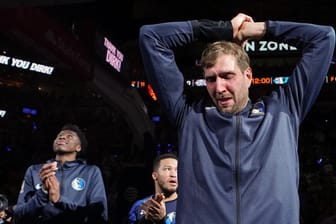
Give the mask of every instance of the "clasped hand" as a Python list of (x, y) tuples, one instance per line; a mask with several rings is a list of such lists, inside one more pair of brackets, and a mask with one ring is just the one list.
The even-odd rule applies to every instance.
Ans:
[(43, 186), (42, 187), (45, 192), (48, 192), (49, 201), (53, 202), (51, 203), (55, 203), (59, 200), (60, 196), (59, 182), (55, 175), (57, 170), (57, 162), (51, 162), (53, 163), (48, 163), (44, 164), (40, 170), (39, 175), (40, 179), (43, 184)]
[(146, 201), (141, 205), (142, 210), (143, 210), (145, 215), (145, 219), (150, 220), (154, 222), (158, 222), (164, 219), (166, 215), (166, 209), (164, 201), (163, 202), (164, 197), (162, 194), (158, 194)]
[(252, 18), (252, 17), (249, 16), (242, 13), (240, 13), (232, 19), (231, 22), (233, 29), (233, 41), (238, 44), (244, 47), (245, 43), (246, 44), (247, 40), (252, 39), (257, 40), (261, 39), (264, 35), (266, 31), (266, 26), (265, 22), (254, 22)]

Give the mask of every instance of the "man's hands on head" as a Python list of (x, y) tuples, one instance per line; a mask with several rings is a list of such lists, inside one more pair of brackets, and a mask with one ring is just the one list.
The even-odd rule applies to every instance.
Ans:
[(257, 22), (249, 23), (251, 22), (247, 22), (243, 23), (240, 29), (238, 36), (240, 36), (237, 38), (244, 42), (251, 39), (252, 40), (258, 40), (262, 38), (265, 35), (266, 31), (266, 23), (264, 22)]
[(233, 30), (233, 38), (234, 42), (244, 42), (243, 37), (239, 31), (240, 31), (242, 27), (245, 22), (253, 22), (253, 18), (245, 14), (241, 13), (240, 13), (234, 17), (231, 21), (232, 26)]
[(242, 13), (239, 13), (238, 15), (234, 17), (231, 21), (233, 29), (233, 41), (238, 44), (244, 47), (244, 46), (249, 39), (259, 40), (260, 39), (265, 35), (266, 30), (266, 26), (265, 22), (254, 22), (252, 18), (252, 17)]

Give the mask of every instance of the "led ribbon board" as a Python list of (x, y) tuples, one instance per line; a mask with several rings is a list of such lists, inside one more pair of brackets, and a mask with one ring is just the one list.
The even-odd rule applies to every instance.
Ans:
[(45, 65), (30, 61), (12, 57), (4, 55), (0, 55), (0, 64), (6, 65), (12, 67), (18, 68), (31, 71), (42, 73), (48, 75), (52, 75), (53, 71), (54, 71), (54, 67)]

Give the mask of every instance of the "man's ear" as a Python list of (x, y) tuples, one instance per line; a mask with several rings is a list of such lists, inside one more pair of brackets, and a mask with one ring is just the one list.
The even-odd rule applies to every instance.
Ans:
[(78, 144), (76, 147), (76, 151), (77, 153), (81, 151), (81, 145)]
[(157, 180), (158, 176), (158, 173), (154, 171), (152, 173), (152, 178), (154, 181)]
[(248, 85), (249, 87), (251, 85), (253, 76), (252, 71), (252, 69), (253, 68), (249, 67), (244, 71), (244, 77), (245, 75), (249, 82)]

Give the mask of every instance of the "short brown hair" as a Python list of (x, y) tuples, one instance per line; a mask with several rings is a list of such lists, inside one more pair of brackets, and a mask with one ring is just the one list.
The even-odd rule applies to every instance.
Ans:
[(227, 41), (218, 41), (208, 45), (203, 51), (201, 57), (200, 61), (200, 65), (204, 68), (208, 68), (213, 66), (216, 62), (219, 56), (224, 55), (232, 55), (236, 58), (238, 65), (242, 72), (246, 70), (250, 65), (250, 60), (248, 55), (242, 46), (239, 45), (235, 43)]

